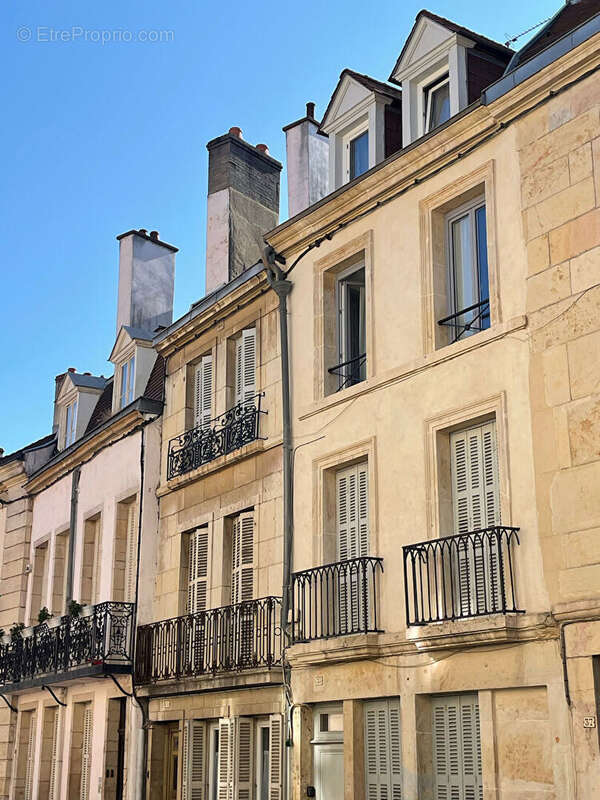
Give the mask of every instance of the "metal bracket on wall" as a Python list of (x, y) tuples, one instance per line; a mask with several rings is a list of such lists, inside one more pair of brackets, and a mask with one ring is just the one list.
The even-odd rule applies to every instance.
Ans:
[(57, 703), (59, 705), (66, 708), (67, 704), (60, 700), (52, 689), (47, 685), (42, 685), (42, 687), (41, 688), (49, 692), (52, 697)]
[(4, 701), (9, 708), (16, 713), (18, 712), (18, 709), (11, 704), (7, 699), (4, 694), (0, 694), (0, 698)]

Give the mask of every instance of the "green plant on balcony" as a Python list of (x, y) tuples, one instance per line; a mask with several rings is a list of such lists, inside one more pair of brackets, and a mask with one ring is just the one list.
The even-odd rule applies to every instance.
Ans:
[(11, 639), (14, 642), (21, 638), (22, 631), (24, 630), (25, 626), (23, 622), (19, 622), (12, 625), (9, 631)]
[(42, 624), (49, 620), (52, 616), (47, 607), (43, 606), (40, 610), (38, 614), (38, 624)]
[(75, 600), (71, 600), (68, 606), (68, 613), (70, 617), (76, 618), (80, 616), (83, 609), (83, 606)]

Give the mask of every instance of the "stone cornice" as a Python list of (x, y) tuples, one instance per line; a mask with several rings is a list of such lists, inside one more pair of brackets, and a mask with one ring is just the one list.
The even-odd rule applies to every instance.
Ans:
[(337, 190), (295, 217), (283, 223), (268, 233), (265, 238), (280, 253), (288, 257), (304, 248), (360, 214), (383, 203), (426, 179), (480, 145), (522, 115), (533, 109), (548, 97), (600, 65), (600, 34), (597, 34), (518, 85), (488, 105), (478, 105), (467, 109), (442, 128), (393, 155), (356, 180)]
[(0, 467), (0, 493), (7, 491), (13, 488), (23, 486), (26, 480), (26, 475), (24, 467), (24, 463), (22, 459), (15, 459)]

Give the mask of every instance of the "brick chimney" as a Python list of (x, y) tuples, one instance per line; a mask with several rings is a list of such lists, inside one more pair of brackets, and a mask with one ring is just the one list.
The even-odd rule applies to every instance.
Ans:
[(266, 145), (260, 144), (255, 147), (243, 140), (241, 128), (231, 127), (228, 133), (210, 141), (206, 146), (209, 152), (206, 253), (206, 290), (207, 294), (236, 277), (261, 258), (262, 236), (278, 223), (281, 163), (270, 156)]
[(282, 128), (286, 135), (286, 160), (288, 191), (288, 209), (289, 217), (293, 217), (326, 195), (328, 191), (328, 171), (329, 151), (328, 136), (319, 133), (319, 124), (314, 115), (315, 104), (310, 102), (306, 104), (306, 116)]
[(119, 275), (117, 321), (117, 336), (123, 324), (142, 329), (152, 333), (160, 325), (167, 326), (172, 322), (176, 247), (161, 241), (157, 231), (152, 231), (149, 235), (145, 229), (128, 231), (116, 237), (119, 242)]

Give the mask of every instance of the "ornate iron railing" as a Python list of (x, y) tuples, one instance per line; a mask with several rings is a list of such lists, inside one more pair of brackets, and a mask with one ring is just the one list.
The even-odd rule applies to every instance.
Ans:
[[(438, 325), (452, 327), (454, 334), (451, 344), (457, 341), (466, 333), (471, 332), (477, 332), (489, 328), (490, 320), (489, 298), (486, 298), (481, 301), (456, 312), (438, 321)], [(471, 315), (471, 318), (459, 322), (459, 319), (466, 315)]]
[(348, 386), (354, 385), (365, 380), (365, 367), (368, 354), (364, 353), (332, 367), (328, 368), (328, 373), (339, 377), (339, 384), (337, 392)]
[(205, 426), (196, 427), (169, 441), (167, 473), (168, 479), (184, 474), (223, 455), (228, 454), (259, 438), (260, 416), (268, 412), (261, 409), (261, 401), (264, 394), (260, 393), (250, 399), (239, 403), (225, 413), (213, 419)]
[(472, 532), (425, 541), (403, 547), (406, 614), (408, 627), (437, 622), (493, 614), (524, 613), (517, 606), (513, 560), (513, 546), (519, 544), (518, 527), (494, 526)]
[(281, 632), (280, 627), (281, 597), (266, 597), (139, 626), (137, 632), (135, 676), (136, 683), (141, 684), (263, 667), (271, 667), (281, 662)]
[(379, 632), (378, 591), (378, 575), (383, 572), (383, 559), (374, 557), (362, 557), (321, 566), (294, 573), (292, 577), (292, 642), (299, 642), (360, 633)]
[(132, 636), (134, 621), (134, 604), (128, 603), (105, 602), (95, 606), (90, 616), (62, 617), (58, 626), (52, 627), (45, 623), (35, 626), (30, 636), (17, 635), (9, 644), (0, 644), (0, 685), (7, 685), (40, 678), (51, 681), (53, 675), (60, 675), (64, 680), (64, 674), (85, 667), (106, 665), (112, 668), (130, 667), (132, 651)]

